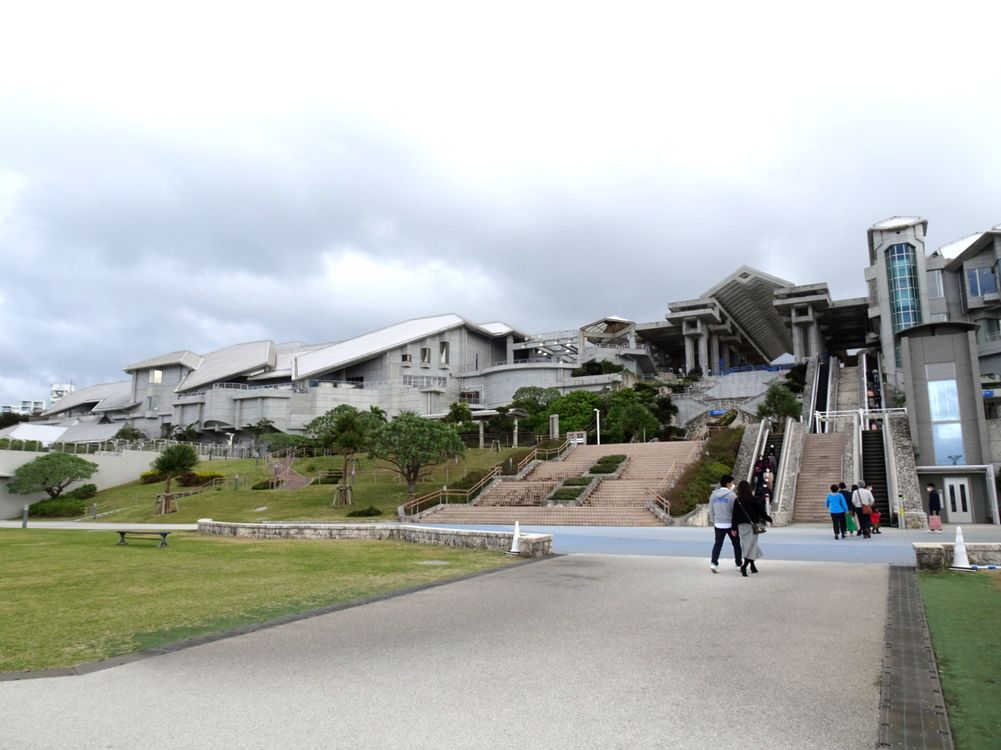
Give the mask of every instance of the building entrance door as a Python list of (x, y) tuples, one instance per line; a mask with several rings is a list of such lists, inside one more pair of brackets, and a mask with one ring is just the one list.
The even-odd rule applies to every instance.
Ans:
[(951, 523), (972, 523), (973, 519), (972, 512), (969, 480), (965, 478), (948, 478), (944, 480), (945, 497), (944, 508), (947, 521)]

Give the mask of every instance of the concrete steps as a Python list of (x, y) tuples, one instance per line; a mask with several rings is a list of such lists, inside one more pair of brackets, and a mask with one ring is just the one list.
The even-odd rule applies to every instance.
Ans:
[(793, 522), (822, 522), (831, 520), (825, 503), (825, 499), (830, 490), (830, 485), (842, 481), (842, 465), (845, 447), (845, 432), (809, 434), (804, 437), (803, 452), (797, 482), (793, 518)]
[(859, 409), (859, 375), (857, 366), (847, 366), (839, 369), (838, 376), (837, 411), (851, 411)]
[[(485, 492), (475, 505), (444, 505), (421, 518), (428, 523), (510, 525), (516, 522), (539, 525), (659, 526), (663, 523), (646, 508), (647, 501), (654, 492), (663, 490), (700, 452), (702, 444), (695, 442), (672, 442), (637, 444), (613, 444), (598, 446), (578, 446), (562, 461), (541, 462), (524, 480), (498, 483)], [(604, 478), (582, 506), (537, 507), (561, 480), (582, 475), (604, 455), (626, 455), (628, 460), (620, 479)]]
[(539, 506), (558, 484), (554, 481), (502, 481), (493, 485), (480, 495), (475, 504), (479, 506)]
[(516, 521), (524, 525), (614, 526), (639, 526), (650, 527), (663, 526), (662, 522), (644, 508), (602, 508), (565, 506), (543, 507), (489, 507), (458, 505), (449, 505), (440, 507), (422, 517), (422, 523), (469, 525), (513, 525)]

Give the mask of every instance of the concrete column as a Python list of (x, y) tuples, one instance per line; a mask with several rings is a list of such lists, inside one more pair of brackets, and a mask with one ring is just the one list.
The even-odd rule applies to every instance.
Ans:
[(508, 335), (506, 339), (506, 361), (508, 365), (513, 364), (514, 360), (514, 344), (513, 335)]
[(512, 443), (515, 448), (519, 447), (519, 422), (518, 418), (514, 418), (513, 432)]
[(479, 437), (479, 448), (481, 449), (485, 448), (485, 423), (482, 419), (478, 421)]
[(710, 334), (710, 366), (714, 373), (718, 372), (720, 365), (720, 347), (718, 335)]
[(708, 361), (708, 343), (706, 334), (700, 334), (698, 338), (698, 362), (704, 376), (709, 370)]
[(685, 372), (686, 374), (695, 368), (696, 365), (694, 340), (692, 336), (685, 336)]
[(722, 349), (723, 368), (731, 368), (731, 346), (728, 344), (724, 344)]
[(803, 333), (802, 326), (793, 324), (792, 328), (793, 352), (794, 360), (799, 361), (805, 359), (806, 355), (803, 350)]
[(809, 326), (809, 335), (808, 356), (818, 356), (821, 352), (821, 348), (819, 323), (815, 321)]

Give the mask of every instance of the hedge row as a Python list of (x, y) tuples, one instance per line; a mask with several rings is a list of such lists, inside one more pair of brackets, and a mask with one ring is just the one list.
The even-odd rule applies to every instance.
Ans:
[(684, 471), (674, 487), (667, 494), (667, 498), (670, 503), (672, 516), (680, 516), (692, 511), (698, 504), (707, 502), (712, 489), (718, 485), (721, 476), (732, 472), (743, 435), (743, 428), (721, 430), (711, 435), (707, 442), (702, 456)]

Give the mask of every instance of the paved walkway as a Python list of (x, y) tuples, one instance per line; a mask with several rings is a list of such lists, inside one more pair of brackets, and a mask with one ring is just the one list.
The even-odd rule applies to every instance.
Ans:
[(743, 578), (732, 568), (710, 575), (703, 560), (679, 557), (570, 555), (514, 568), (85, 675), (0, 683), (0, 744), (3, 748), (272, 747), (485, 748), (512, 747), (583, 748), (804, 748), (848, 750), (874, 747), (879, 730), (879, 684), (887, 601), (887, 566), (762, 560), (760, 574)]

